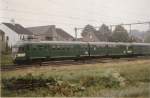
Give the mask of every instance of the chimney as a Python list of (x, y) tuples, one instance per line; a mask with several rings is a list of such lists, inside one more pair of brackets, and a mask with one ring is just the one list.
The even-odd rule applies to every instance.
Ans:
[(15, 24), (15, 19), (12, 18), (10, 21), (14, 26)]

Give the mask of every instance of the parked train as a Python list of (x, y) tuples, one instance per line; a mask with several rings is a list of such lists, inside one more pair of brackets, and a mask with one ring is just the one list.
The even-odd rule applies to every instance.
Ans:
[(92, 57), (113, 57), (132, 56), (141, 56), (150, 55), (150, 44), (148, 43), (130, 43), (112, 42), (73, 42), (55, 41), (44, 41), (40, 42), (25, 42), (19, 43), (14, 46), (12, 50), (12, 55), (15, 62), (16, 63), (33, 61), (38, 60), (44, 61), (42, 60), (64, 59), (76, 59)]

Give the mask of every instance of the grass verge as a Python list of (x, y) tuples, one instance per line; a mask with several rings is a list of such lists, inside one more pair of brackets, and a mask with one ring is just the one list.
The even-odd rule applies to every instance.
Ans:
[(12, 65), (13, 63), (13, 62), (12, 58), (10, 54), (2, 54), (1, 59), (1, 65), (4, 66)]
[(13, 71), (6, 72), (2, 72), (2, 96), (11, 96), (26, 97), (31, 96), (35, 97), (52, 96), (76, 96), (105, 97), (135, 97), (133, 98), (139, 97), (146, 98), (150, 96), (149, 92), (150, 84), (150, 60), (138, 60), (140, 61), (120, 62), (116, 62), (103, 64), (101, 63), (92, 65), (88, 64), (80, 66), (72, 65), (71, 66), (53, 67), (46, 66), (40, 67), (34, 67), (32, 68)]

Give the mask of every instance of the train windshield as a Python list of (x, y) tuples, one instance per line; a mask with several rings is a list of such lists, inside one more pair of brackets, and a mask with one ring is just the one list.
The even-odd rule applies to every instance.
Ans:
[(24, 47), (22, 46), (16, 46), (12, 48), (12, 52), (15, 53), (20, 53), (24, 52)]

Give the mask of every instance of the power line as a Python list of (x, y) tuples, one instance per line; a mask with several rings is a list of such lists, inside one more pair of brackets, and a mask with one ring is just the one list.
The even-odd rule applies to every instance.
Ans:
[[(131, 32), (132, 34), (131, 28), (132, 30), (132, 25), (144, 24), (148, 24), (149, 26), (149, 31), (150, 29), (150, 21), (147, 21), (143, 22), (136, 22), (132, 23), (120, 24), (110, 25), (110, 28), (112, 32), (112, 27), (115, 26), (122, 25), (122, 26), (126, 25), (129, 26), (130, 29), (129, 32), (132, 36)], [(85, 28), (79, 28), (75, 27), (74, 29), (75, 33), (76, 41), (77, 39), (77, 31), (79, 30), (83, 30)], [(93, 27), (96, 28), (100, 28), (100, 26), (96, 26), (98, 27)]]

